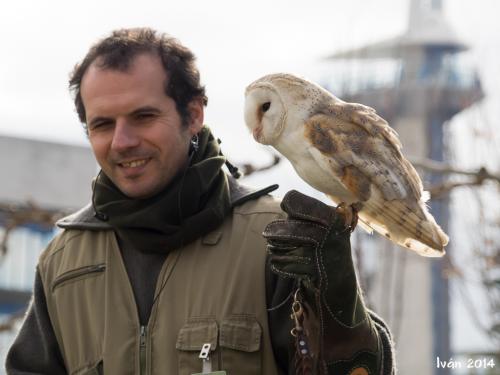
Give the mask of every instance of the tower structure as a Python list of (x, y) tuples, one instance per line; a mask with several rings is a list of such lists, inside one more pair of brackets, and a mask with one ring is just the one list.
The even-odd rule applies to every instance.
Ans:
[[(443, 128), (443, 124), (456, 114), (482, 98), (483, 93), (479, 79), (474, 69), (463, 64), (463, 53), (468, 47), (458, 38), (444, 18), (442, 0), (410, 0), (409, 20), (406, 32), (394, 38), (355, 49), (336, 53), (328, 58), (336, 61), (361, 66), (355, 76), (343, 75), (343, 81), (334, 80), (339, 90), (333, 92), (346, 101), (362, 103), (374, 107), (400, 135), (406, 155), (418, 158), (429, 158), (439, 161), (444, 161), (446, 145)], [(389, 275), (374, 272), (370, 279), (370, 293), (368, 297), (392, 327), (397, 326), (397, 355), (400, 372), (406, 374), (447, 374), (449, 370), (436, 367), (437, 358), (447, 360), (451, 359), (448, 282), (445, 271), (446, 259), (433, 259), (423, 258), (401, 249), (379, 249), (388, 245), (380, 243), (374, 251), (380, 251), (392, 264)], [(449, 228), (448, 198), (432, 200), (431, 212), (445, 231)], [(429, 174), (424, 176), (427, 183), (432, 185), (439, 182), (441, 176)], [(387, 290), (383, 281), (392, 277), (397, 279), (393, 290)], [(392, 305), (392, 311), (388, 311), (386, 304)], [(452, 251), (452, 242), (447, 248), (448, 252)], [(324, 85), (331, 88), (331, 80)], [(385, 78), (379, 79), (382, 70)], [(398, 269), (403, 264), (404, 270)]]

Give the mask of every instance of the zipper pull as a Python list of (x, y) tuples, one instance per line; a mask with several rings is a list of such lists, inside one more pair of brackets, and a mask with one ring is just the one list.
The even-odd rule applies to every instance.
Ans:
[(211, 344), (207, 343), (203, 345), (198, 358), (202, 359), (202, 373), (200, 374), (212, 374), (212, 366), (210, 358), (210, 354)]

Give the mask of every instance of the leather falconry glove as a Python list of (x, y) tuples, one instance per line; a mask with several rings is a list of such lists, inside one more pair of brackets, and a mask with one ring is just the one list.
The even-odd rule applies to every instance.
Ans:
[[(376, 328), (365, 307), (357, 280), (351, 254), (350, 235), (357, 217), (352, 208), (342, 204), (335, 208), (296, 191), (292, 190), (282, 200), (281, 207), (288, 215), (288, 219), (274, 221), (267, 225), (263, 234), (268, 242), (271, 270), (282, 277), (296, 279), (299, 285), (294, 304), (292, 316), (305, 336), (296, 341), (295, 369), (297, 374), (375, 375), (380, 374), (382, 346)], [(293, 329), (291, 334), (297, 337), (297, 329)], [(305, 350), (299, 345), (306, 345)]]

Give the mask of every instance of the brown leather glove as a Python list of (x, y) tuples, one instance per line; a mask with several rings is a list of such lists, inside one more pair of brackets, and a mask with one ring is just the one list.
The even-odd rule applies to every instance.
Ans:
[(268, 242), (271, 270), (282, 277), (297, 279), (301, 288), (300, 293), (303, 297), (305, 314), (304, 325), (313, 357), (317, 363), (312, 373), (363, 375), (380, 374), (382, 349), (376, 329), (365, 308), (357, 280), (352, 259), (350, 243), (351, 224), (355, 213), (347, 206), (332, 207), (296, 191), (292, 190), (285, 195), (280, 207), (288, 214), (288, 219), (271, 222), (265, 229), (263, 234)]

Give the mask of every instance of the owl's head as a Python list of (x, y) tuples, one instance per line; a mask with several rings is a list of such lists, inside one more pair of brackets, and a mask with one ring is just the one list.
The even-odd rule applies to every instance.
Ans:
[(290, 130), (296, 126), (303, 123), (304, 115), (309, 112), (310, 106), (308, 89), (310, 82), (289, 74), (272, 74), (263, 77), (253, 82), (246, 88), (245, 95), (245, 107), (244, 111), (245, 123), (252, 133), (257, 142), (268, 145), (275, 145), (285, 129)]

